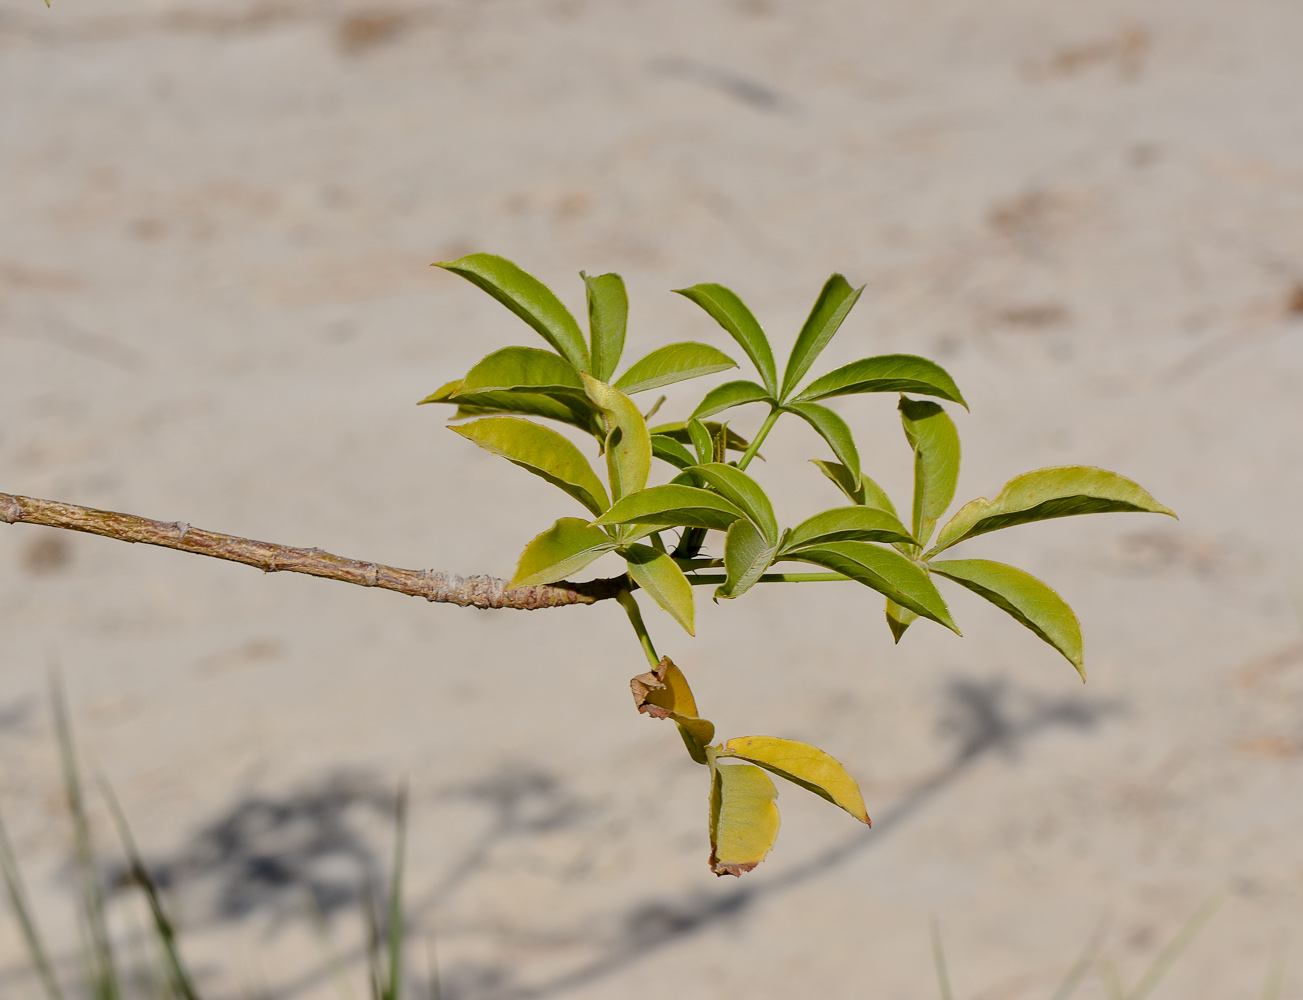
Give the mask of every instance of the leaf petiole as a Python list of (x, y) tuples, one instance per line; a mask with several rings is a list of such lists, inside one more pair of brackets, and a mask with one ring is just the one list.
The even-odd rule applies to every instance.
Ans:
[[(760, 576), (757, 582), (764, 583), (838, 582), (852, 579), (839, 573), (768, 573)], [(725, 583), (727, 577), (720, 575), (706, 575), (688, 574), (686, 578), (693, 585), (721, 585)]]
[(744, 470), (758, 451), (760, 446), (782, 413), (781, 409), (777, 407), (772, 407), (769, 414), (738, 462), (737, 469)]
[(641, 645), (650, 665), (655, 668), (659, 665), (660, 661), (644, 622), (639, 607), (630, 590), (626, 588), (621, 590), (616, 596), (617, 600), (625, 610), (632, 626), (639, 639)]

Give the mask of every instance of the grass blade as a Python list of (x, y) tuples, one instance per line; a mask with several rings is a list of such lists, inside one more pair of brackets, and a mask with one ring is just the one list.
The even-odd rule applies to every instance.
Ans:
[(349, 985), (342, 960), (330, 937), (327, 921), (312, 891), (307, 889), (305, 901), (305, 910), (317, 934), (326, 957), (332, 980), (341, 1000), (356, 1000)]
[(1105, 931), (1106, 924), (1102, 922), (1095, 931), (1053, 996), (1053, 1000), (1068, 1000), (1073, 996), (1094, 963)]
[(1143, 1000), (1154, 989), (1189, 946), (1220, 907), (1223, 900), (1223, 894), (1219, 892), (1206, 901), (1187, 921), (1170, 943), (1162, 950), (1135, 988), (1127, 995), (1127, 1000)]
[(92, 995), (97, 1000), (122, 1000), (122, 993), (107, 926), (102, 887), (95, 860), (93, 844), (73, 743), (66, 702), (58, 674), (51, 676), (51, 698), (60, 752), (67, 804), (74, 828), (76, 854), (80, 874), (87, 945), (88, 970)]
[(132, 878), (145, 895), (157, 937), (165, 956), (169, 973), (175, 988), (185, 1000), (198, 1000), (198, 995), (184, 966), (177, 947), (174, 927), (162, 907), (157, 889), (144, 864), (117, 799), (108, 783), (101, 778), (100, 785), (101, 791), (107, 803), (128, 860)]
[(952, 992), (939, 927), (934, 917), (931, 924), (931, 934), (934, 963), (937, 975), (942, 1000), (953, 1000)]
[(404, 925), (402, 903), (402, 886), (405, 856), (407, 809), (407, 792), (405, 787), (399, 794), (396, 805), (396, 835), (393, 868), (390, 888), (387, 943), (389, 962), (387, 981), (383, 1000), (397, 1000), (401, 991), (403, 968)]
[(0, 822), (0, 875), (4, 880), (8, 899), (23, 936), (31, 961), (37, 972), (48, 1000), (64, 1000), (43, 944), (28, 901), (18, 865), (2, 822)]

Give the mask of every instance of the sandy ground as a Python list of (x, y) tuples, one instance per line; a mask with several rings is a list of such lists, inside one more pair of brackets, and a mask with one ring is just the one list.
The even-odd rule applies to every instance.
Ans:
[[(623, 272), (633, 297), (629, 358), (671, 338), (729, 344), (673, 287), (718, 280), (738, 290), (785, 348), (824, 278), (836, 269), (869, 286), (826, 362), (897, 350), (927, 354), (948, 365), (969, 398), (960, 499), (986, 494), (1026, 467), (1081, 462), (1131, 473), (1183, 517), (1092, 517), (1022, 529), (971, 546), (1042, 574), (1076, 605), (1086, 627), (1090, 682), (976, 598), (952, 601), (967, 639), (918, 625), (893, 648), (876, 600), (850, 585), (755, 591), (737, 604), (702, 607), (695, 641), (657, 612), (651, 624), (725, 734), (775, 733), (824, 745), (863, 779), (872, 832), (795, 788), (782, 793), (785, 827), (770, 861), (740, 883), (707, 873), (704, 780), (667, 726), (633, 714), (626, 683), (642, 662), (615, 606), (529, 614), (483, 613), (25, 526), (0, 529), (0, 804), (51, 935), (70, 961), (77, 938), (45, 683), (52, 664), (63, 672), (86, 765), (111, 779), (178, 913), (207, 996), (333, 997), (304, 901), (313, 892), (347, 961), (356, 961), (358, 884), (387, 870), (392, 793), (406, 779), (412, 794), (409, 900), (414, 943), (435, 937), (446, 998), (934, 998), (928, 920), (940, 921), (958, 997), (1046, 998), (1102, 919), (1105, 950), (1130, 983), (1202, 900), (1223, 891), (1224, 906), (1154, 998), (1256, 997), (1273, 955), (1287, 957), (1285, 997), (1303, 997), (1303, 662), (1298, 498), (1303, 491), (1303, 7), (1294, 0), (1119, 2), (472, 0), (365, 6), (345, 0), (2, 0), (0, 31), (0, 488), (411, 566), (507, 574), (525, 540), (570, 509), (566, 498), (456, 437), (415, 401), (493, 349), (533, 336), (494, 302), (428, 262), (487, 249), (530, 267), (580, 309), (579, 268)], [(789, 523), (836, 496), (800, 459), (824, 454), (805, 428), (779, 426), (759, 473)], [(847, 401), (868, 468), (902, 497), (911, 473), (890, 398)], [(35, 998), (8, 918), (0, 924), (0, 994)]]

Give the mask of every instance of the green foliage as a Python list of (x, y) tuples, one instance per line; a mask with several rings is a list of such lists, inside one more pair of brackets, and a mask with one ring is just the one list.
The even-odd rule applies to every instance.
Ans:
[[(616, 376), (625, 339), (628, 307), (623, 281), (615, 274), (584, 278), (590, 326), (587, 341), (569, 311), (544, 284), (500, 256), (477, 254), (441, 265), (482, 288), (531, 326), (553, 348), (502, 347), (421, 402), (456, 405), (454, 431), (559, 487), (586, 507), (594, 519), (562, 518), (527, 544), (510, 585), (555, 584), (612, 551), (626, 561), (618, 595), (653, 670), (633, 680), (639, 711), (676, 721), (691, 757), (711, 771), (711, 869), (737, 875), (762, 861), (778, 831), (776, 792), (764, 769), (817, 792), (867, 823), (858, 788), (839, 763), (817, 748), (773, 737), (742, 737), (711, 746), (715, 727), (699, 717), (686, 680), (668, 659), (658, 658), (633, 594), (642, 590), (691, 635), (696, 627), (692, 587), (716, 584), (715, 599), (738, 599), (762, 582), (857, 581), (885, 598), (887, 624), (896, 642), (919, 617), (960, 632), (934, 580), (956, 584), (986, 600), (1056, 649), (1084, 676), (1081, 628), (1069, 605), (1046, 584), (1017, 568), (985, 559), (936, 560), (937, 555), (970, 538), (1002, 528), (1075, 514), (1130, 511), (1172, 514), (1129, 478), (1084, 465), (1038, 470), (1014, 477), (994, 499), (970, 501), (938, 529), (956, 494), (961, 454), (958, 430), (944, 403), (968, 404), (949, 372), (928, 359), (900, 353), (862, 358), (806, 380), (822, 352), (840, 329), (862, 292), (836, 273), (826, 281), (790, 350), (780, 383), (773, 346), (756, 317), (735, 292), (715, 283), (677, 290), (707, 313), (744, 352), (759, 378), (728, 381), (703, 393), (685, 419), (652, 427), (631, 395), (737, 367), (732, 358), (707, 343), (674, 343), (654, 350)], [(851, 503), (806, 515), (793, 529), (783, 527), (761, 482), (746, 472), (775, 423), (787, 414), (806, 422), (833, 455), (811, 460)], [(848, 394), (900, 393), (899, 412), (915, 470), (912, 504), (899, 508), (863, 469), (851, 426), (822, 402)], [(527, 417), (551, 420), (588, 435), (606, 466), (606, 484), (570, 438)], [(755, 403), (768, 410), (749, 441), (737, 434), (723, 416)], [(653, 458), (672, 469), (668, 481), (652, 482)], [(815, 564), (823, 573), (792, 573), (781, 565), (796, 562)], [(907, 526), (897, 510), (911, 511)]]

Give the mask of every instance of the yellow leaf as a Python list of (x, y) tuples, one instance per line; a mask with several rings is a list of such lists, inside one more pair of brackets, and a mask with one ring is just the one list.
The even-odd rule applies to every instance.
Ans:
[(780, 820), (775, 801), (778, 792), (769, 777), (758, 767), (743, 765), (712, 766), (711, 816), (710, 829), (712, 851), (709, 865), (715, 874), (739, 876), (764, 860), (777, 837)]
[(802, 786), (842, 808), (864, 824), (870, 825), (861, 793), (857, 784), (840, 763), (822, 750), (806, 743), (771, 737), (740, 737), (726, 741), (723, 755), (736, 757), (758, 765)]
[(697, 716), (697, 707), (689, 685), (681, 671), (668, 657), (663, 657), (655, 670), (634, 677), (630, 682), (638, 712), (657, 718), (669, 718), (676, 722), (686, 746), (694, 761), (706, 764), (705, 748), (714, 737), (714, 724)]

